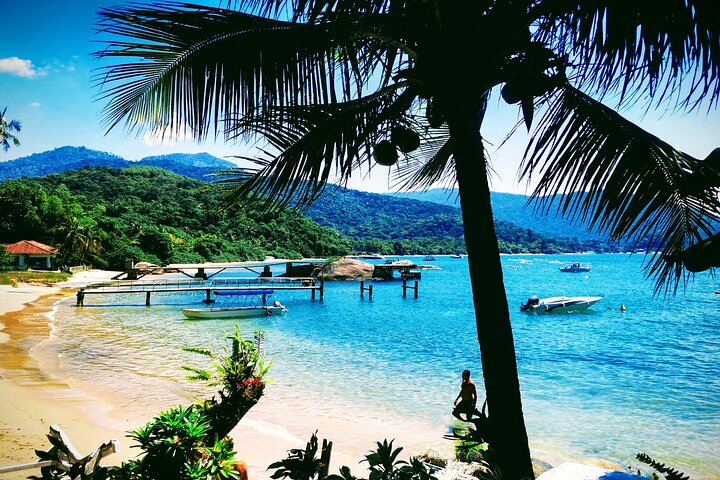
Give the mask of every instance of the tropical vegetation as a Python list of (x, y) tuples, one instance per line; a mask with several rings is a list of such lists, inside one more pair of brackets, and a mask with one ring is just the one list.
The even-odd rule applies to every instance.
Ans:
[[(177, 4), (133, 5), (101, 10), (101, 28), (108, 37), (97, 56), (112, 62), (99, 72), (106, 126), (190, 134), (199, 141), (219, 132), (230, 140), (262, 138), (266, 143), (255, 159), (257, 172), (240, 171), (225, 184), (231, 189), (226, 203), (261, 201), (309, 205), (337, 175), (342, 182), (365, 167), (397, 166), (401, 186), (429, 186), (443, 180), (457, 186), (462, 211), (485, 386), (491, 421), (497, 425), (494, 443), (504, 479), (533, 478), (512, 334), (490, 198), (488, 161), (481, 132), (492, 97), (517, 106), (527, 129), (536, 126), (521, 168), (522, 178), (539, 177), (534, 195), (561, 215), (588, 220), (591, 226), (617, 240), (651, 238), (659, 241), (659, 253), (649, 258), (648, 273), (657, 280), (658, 289), (673, 290), (684, 277), (684, 251), (716, 234), (711, 223), (720, 210), (718, 165), (688, 156), (633, 124), (599, 98), (619, 108), (642, 101), (647, 105), (691, 110), (708, 103), (715, 106), (720, 93), (720, 33), (713, 3), (705, 0), (665, 0), (659, 3), (588, 0), (497, 0), (462, 2), (443, 0), (341, 0), (335, 1), (235, 0), (226, 9)], [(565, 195), (563, 203), (554, 203), (557, 193)], [(534, 121), (537, 110), (545, 111), (539, 122)]]
[(7, 106), (0, 113), (0, 144), (5, 152), (9, 150), (11, 146), (18, 147), (20, 143), (19, 139), (13, 132), (19, 133), (22, 128), (21, 122), (17, 120), (9, 120), (6, 115), (7, 111)]
[(57, 247), (60, 251), (59, 265), (89, 264), (97, 268), (124, 270), (127, 261), (144, 261), (159, 264), (261, 260), (270, 255), (280, 258), (297, 258), (346, 254), (351, 249), (349, 240), (334, 230), (322, 227), (292, 209), (280, 211), (265, 211), (237, 208), (219, 211), (222, 194), (207, 184), (152, 167), (130, 167), (123, 169), (99, 167), (82, 169), (37, 179), (9, 180), (0, 184), (0, 209), (8, 213), (0, 217), (0, 243), (10, 243), (25, 239), (37, 240)]
[[(216, 186), (170, 173), (155, 167), (127, 167), (120, 169), (105, 167), (89, 167), (34, 179), (14, 179), (0, 183), (0, 209), (8, 213), (0, 217), (0, 242), (7, 243), (30, 239), (53, 245), (61, 251), (56, 265), (91, 265), (95, 267), (122, 270), (126, 261), (145, 261), (157, 264), (262, 260), (268, 254), (280, 258), (324, 257), (364, 253), (396, 255), (445, 254), (466, 251), (460, 214), (457, 208), (430, 203), (396, 199), (380, 202), (383, 196), (361, 192), (336, 192), (304, 215), (290, 208), (274, 212), (264, 212), (256, 208), (220, 210), (223, 194)], [(496, 224), (501, 252), (507, 253), (554, 253), (584, 251), (608, 252), (614, 249), (606, 243), (598, 241), (581, 242), (573, 238), (549, 238), (500, 220)], [(0, 251), (0, 271), (15, 269), (15, 258)]]

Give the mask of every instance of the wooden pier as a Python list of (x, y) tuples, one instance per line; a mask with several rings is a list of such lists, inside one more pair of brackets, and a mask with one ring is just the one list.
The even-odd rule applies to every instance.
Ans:
[(248, 290), (261, 288), (277, 290), (309, 290), (311, 294), (311, 300), (315, 300), (317, 291), (319, 295), (319, 300), (323, 302), (324, 292), (324, 280), (312, 277), (259, 277), (255, 278), (222, 278), (210, 280), (197, 279), (153, 280), (144, 281), (140, 280), (123, 280), (93, 284), (80, 288), (76, 295), (76, 306), (83, 307), (85, 295), (144, 293), (146, 297), (146, 306), (150, 306), (151, 293), (165, 293), (203, 291), (206, 293), (204, 303), (212, 303), (211, 292), (218, 290)]

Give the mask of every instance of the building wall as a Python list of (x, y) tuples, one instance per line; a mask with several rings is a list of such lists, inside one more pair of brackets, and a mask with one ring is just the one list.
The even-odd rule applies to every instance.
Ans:
[(20, 267), (27, 266), (38, 266), (46, 268), (52, 268), (52, 255), (42, 254), (19, 254), (18, 257), (18, 264)]

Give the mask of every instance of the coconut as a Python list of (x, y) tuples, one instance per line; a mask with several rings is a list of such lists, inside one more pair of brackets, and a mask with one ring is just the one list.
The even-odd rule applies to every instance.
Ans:
[(418, 133), (413, 130), (400, 126), (392, 127), (391, 134), (391, 141), (402, 153), (408, 153), (417, 149), (420, 145), (420, 137)]
[(501, 95), (504, 101), (509, 104), (516, 104), (521, 102), (522, 98), (520, 89), (516, 82), (511, 81), (506, 83), (501, 90)]
[(375, 145), (375, 148), (373, 153), (373, 157), (376, 163), (383, 166), (392, 166), (397, 162), (398, 158), (398, 154), (395, 146), (389, 140), (383, 140)]

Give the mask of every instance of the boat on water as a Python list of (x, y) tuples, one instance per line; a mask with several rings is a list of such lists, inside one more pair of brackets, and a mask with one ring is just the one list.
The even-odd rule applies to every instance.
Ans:
[(531, 296), (525, 304), (521, 304), (520, 308), (521, 312), (548, 313), (560, 313), (578, 311), (587, 309), (602, 299), (602, 297), (596, 296), (574, 296), (572, 297), (562, 296), (543, 298), (542, 299), (536, 296)]
[(574, 262), (570, 264), (560, 268), (561, 272), (569, 273), (590, 272), (590, 266), (584, 265), (578, 262)]
[(359, 255), (355, 258), (363, 259), (372, 260), (386, 260), (385, 256), (378, 254), (367, 254), (363, 255)]
[(435, 256), (431, 255), (426, 255), (423, 259), (423, 261), (434, 261), (436, 260)]
[[(271, 304), (267, 305), (267, 297), (273, 293), (273, 289), (244, 289), (242, 290), (217, 290), (213, 292), (216, 295), (231, 298), (235, 302), (231, 302), (227, 305), (218, 307), (214, 306), (209, 306), (201, 308), (183, 308), (182, 312), (185, 317), (192, 319), (242, 318), (262, 316), (279, 315), (287, 311), (287, 308), (282, 305), (278, 300)], [(239, 300), (243, 301), (239, 304)]]
[(452, 254), (451, 253), (450, 258), (454, 258), (461, 259), (464, 257), (460, 254)]

